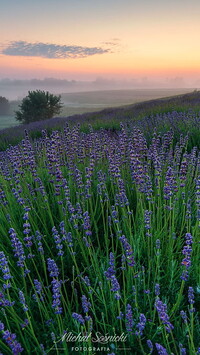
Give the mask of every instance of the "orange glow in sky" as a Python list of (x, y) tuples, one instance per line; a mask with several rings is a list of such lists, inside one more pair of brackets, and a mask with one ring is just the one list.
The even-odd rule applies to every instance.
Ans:
[(17, 2), (7, 0), (1, 7), (0, 19), (1, 23), (0, 42), (0, 79), (7, 78), (37, 78), (54, 77), (70, 79), (94, 79), (98, 76), (127, 79), (142, 77), (154, 78), (181, 77), (190, 81), (200, 80), (200, 50), (198, 45), (200, 30), (200, 2), (196, 0), (187, 1), (183, 0), (171, 1), (153, 0), (149, 2), (142, 0), (138, 3), (132, 0), (115, 0), (96, 2), (89, 0), (60, 0), (56, 1), (38, 0), (28, 3), (24, 0)]

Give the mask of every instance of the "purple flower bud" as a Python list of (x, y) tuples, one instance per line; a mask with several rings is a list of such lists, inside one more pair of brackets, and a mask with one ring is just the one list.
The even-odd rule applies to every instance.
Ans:
[(58, 277), (59, 275), (59, 271), (57, 266), (54, 260), (49, 258), (47, 259), (48, 269), (48, 270), (50, 274), (51, 277)]
[(126, 319), (126, 329), (128, 332), (132, 332), (134, 323), (133, 321), (132, 308), (130, 304), (127, 304), (126, 309), (126, 313), (125, 317)]
[(161, 285), (157, 284), (155, 286), (155, 295), (158, 296), (159, 296), (160, 292), (160, 286)]
[(113, 275), (115, 275), (115, 260), (114, 255), (112, 252), (110, 253), (109, 264), (110, 266), (107, 271), (104, 272), (106, 273), (104, 273), (108, 281), (109, 280), (110, 280)]
[(29, 311), (28, 310), (28, 306), (26, 304), (24, 294), (20, 289), (19, 294), (19, 298), (20, 302), (23, 306), (24, 313), (25, 312)]
[(147, 346), (148, 346), (150, 350), (150, 355), (153, 351), (153, 345), (151, 341), (152, 340), (147, 340)]
[[(8, 280), (12, 278), (8, 264), (8, 262), (3, 251), (1, 251), (0, 254), (0, 268), (3, 274), (3, 278), (4, 280)], [(6, 284), (8, 285), (4, 288), (9, 288), (9, 285), (12, 286), (9, 284)]]
[(161, 345), (157, 343), (154, 345), (156, 345), (156, 349), (157, 349), (159, 355), (168, 355), (167, 350)]
[(5, 341), (6, 343), (10, 348), (12, 352), (12, 354), (18, 355), (19, 354), (24, 350), (21, 345), (21, 344), (17, 342), (16, 337), (16, 335), (8, 330), (4, 330), (4, 324), (2, 323), (0, 323), (0, 331), (2, 331), (2, 337)]
[(158, 298), (157, 297), (155, 304), (155, 306), (158, 312), (159, 317), (163, 324), (165, 325), (166, 331), (170, 333), (174, 328), (174, 326), (170, 323), (169, 318), (169, 316), (167, 314), (167, 308), (166, 304), (165, 304)]
[(83, 324), (85, 323), (85, 321), (81, 315), (74, 312), (73, 314), (72, 312), (72, 318), (74, 318), (78, 323)]
[(188, 290), (188, 300), (190, 305), (194, 304), (195, 300), (194, 302), (194, 289), (191, 287), (189, 287)]
[(123, 235), (119, 237), (120, 242), (121, 240), (122, 246), (123, 248), (125, 253), (127, 264), (131, 267), (133, 267), (135, 264), (134, 256), (133, 255), (133, 251), (130, 244), (128, 243), (127, 238)]
[(52, 286), (53, 300), (52, 307), (54, 310), (55, 314), (61, 314), (62, 312), (62, 307), (60, 306), (61, 302), (60, 300), (61, 296), (60, 290), (61, 286), (61, 282), (59, 282), (59, 281), (55, 279), (51, 282)]
[(91, 304), (87, 299), (85, 295), (83, 295), (82, 298), (82, 306), (84, 313), (88, 313), (89, 309), (91, 306)]
[(142, 336), (143, 334), (144, 329), (146, 324), (146, 318), (144, 314), (140, 314), (140, 321), (136, 326), (136, 327), (138, 330), (135, 334), (139, 336)]
[(179, 345), (180, 350), (180, 354), (182, 355), (186, 355), (187, 354), (186, 351), (186, 347), (185, 349), (181, 343)]
[(185, 324), (186, 322), (187, 324), (187, 317), (186, 312), (182, 310), (181, 312), (180, 310), (180, 314)]

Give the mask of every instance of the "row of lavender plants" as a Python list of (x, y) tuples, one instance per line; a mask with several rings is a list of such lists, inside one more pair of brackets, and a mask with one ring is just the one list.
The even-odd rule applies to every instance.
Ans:
[[(159, 132), (166, 133), (171, 128), (173, 128), (174, 134), (174, 142), (179, 139), (180, 134), (186, 134), (190, 132), (188, 144), (189, 147), (196, 145), (200, 148), (200, 143), (198, 138), (200, 134), (200, 111), (192, 109), (182, 110), (171, 109), (170, 111), (162, 112), (163, 107), (154, 107), (155, 103), (153, 102), (140, 104), (139, 108), (133, 106), (122, 108), (106, 109), (102, 111), (94, 113), (87, 113), (80, 115), (76, 115), (69, 117), (54, 117), (54, 118), (21, 125), (13, 128), (7, 128), (0, 131), (0, 150), (6, 150), (9, 144), (14, 145), (18, 144), (23, 138), (25, 129), (29, 131), (30, 136), (33, 140), (41, 137), (41, 132), (44, 128), (49, 134), (54, 130), (62, 130), (67, 122), (71, 128), (75, 124), (81, 124), (81, 131), (85, 132), (89, 132), (88, 128), (88, 124), (92, 124), (94, 130), (98, 130), (102, 127), (108, 130), (117, 131), (120, 129), (120, 122), (122, 121), (124, 125), (135, 126), (142, 130), (148, 140), (152, 138), (152, 132), (156, 126)], [(165, 111), (169, 108), (165, 107)], [(142, 110), (142, 105), (145, 108)], [(156, 101), (158, 105), (159, 100)]]
[(126, 128), (122, 125), (118, 134), (102, 129), (94, 132), (91, 126), (88, 133), (82, 133), (78, 124), (71, 129), (67, 125), (62, 132), (54, 131), (49, 137), (44, 129), (42, 137), (31, 143), (27, 131), (21, 143), (0, 153), (0, 220), (0, 354), (148, 354), (200, 354), (200, 326), (199, 322), (200, 290), (199, 256), (200, 252), (200, 154), (196, 146), (188, 150), (188, 136), (180, 136), (176, 143), (172, 129), (162, 135), (155, 132), (149, 145), (139, 128)]

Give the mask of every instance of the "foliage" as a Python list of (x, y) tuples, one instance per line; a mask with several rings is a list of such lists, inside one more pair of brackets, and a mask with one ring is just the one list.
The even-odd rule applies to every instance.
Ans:
[(9, 102), (5, 97), (1, 96), (0, 97), (0, 115), (8, 115), (9, 113), (10, 106)]
[(22, 100), (22, 102), (19, 107), (21, 109), (18, 111), (16, 111), (16, 119), (21, 122), (24, 123), (28, 123), (47, 119), (52, 118), (55, 114), (59, 114), (62, 108), (61, 97), (60, 95), (58, 96), (51, 94), (47, 91), (47, 92), (39, 90), (35, 90), (37, 91), (29, 91), (28, 95)]

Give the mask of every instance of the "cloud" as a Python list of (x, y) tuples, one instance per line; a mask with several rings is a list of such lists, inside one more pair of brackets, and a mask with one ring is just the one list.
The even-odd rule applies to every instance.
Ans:
[(83, 58), (97, 54), (102, 54), (109, 53), (111, 49), (106, 49), (99, 47), (85, 47), (73, 45), (72, 46), (64, 45), (60, 45), (48, 43), (43, 43), (39, 42), (35, 43), (31, 43), (23, 41), (16, 41), (8, 43), (8, 46), (1, 51), (2, 54), (10, 56), (19, 56), (34, 57), (38, 57), (56, 59), (79, 58)]

